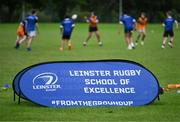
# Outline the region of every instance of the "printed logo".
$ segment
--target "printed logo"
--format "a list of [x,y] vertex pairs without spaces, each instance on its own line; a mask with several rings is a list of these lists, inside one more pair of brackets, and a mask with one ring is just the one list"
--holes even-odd
[[34,76],[33,83],[33,89],[36,90],[40,90],[51,91],[55,91],[60,88],[61,88],[60,85],[56,84],[58,80],[58,76],[54,73],[49,72],[45,72],[45,73],[38,74],[35,78]]

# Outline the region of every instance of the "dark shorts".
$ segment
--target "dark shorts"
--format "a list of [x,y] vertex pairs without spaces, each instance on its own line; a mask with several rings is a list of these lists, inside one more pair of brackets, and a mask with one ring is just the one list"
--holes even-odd
[[134,28],[126,28],[124,31],[124,33],[132,33],[133,29]]
[[89,27],[89,32],[94,32],[98,31],[98,28],[96,27]]
[[67,35],[63,34],[62,39],[66,40],[70,40],[71,36],[72,35]]
[[174,37],[174,33],[172,29],[171,31],[164,31],[163,37],[169,37],[167,36]]

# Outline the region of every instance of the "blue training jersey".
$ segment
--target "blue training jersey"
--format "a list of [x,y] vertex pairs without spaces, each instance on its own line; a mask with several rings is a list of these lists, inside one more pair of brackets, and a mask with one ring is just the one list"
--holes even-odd
[[27,22],[28,21],[24,20],[20,23],[22,23],[24,32],[26,33],[27,31]]
[[165,27],[165,31],[172,31],[173,29],[173,25],[175,21],[175,19],[171,17],[169,17],[165,19],[163,23]]
[[120,17],[119,21],[123,23],[125,29],[133,29],[133,25],[135,21],[136,20],[132,17],[127,15],[124,15]]
[[69,18],[65,18],[60,24],[60,28],[63,28],[63,34],[68,35],[70,35],[72,32],[73,28],[75,25],[73,20]]
[[27,30],[28,32],[35,31],[36,27],[36,24],[38,20],[38,17],[33,15],[29,15],[31,16],[28,16],[26,20],[27,20]]

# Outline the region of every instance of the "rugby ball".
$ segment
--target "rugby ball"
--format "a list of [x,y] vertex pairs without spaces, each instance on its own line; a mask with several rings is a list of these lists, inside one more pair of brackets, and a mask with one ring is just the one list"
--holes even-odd
[[73,14],[72,17],[73,20],[77,19],[77,14]]

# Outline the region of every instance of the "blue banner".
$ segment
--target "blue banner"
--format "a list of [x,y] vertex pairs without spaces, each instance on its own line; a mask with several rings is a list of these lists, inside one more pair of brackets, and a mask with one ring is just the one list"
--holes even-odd
[[20,73],[18,77],[15,78],[14,82],[14,86],[18,85],[18,87],[14,87],[18,95],[22,96],[31,101],[35,103],[39,104],[43,106],[56,107],[69,107],[92,106],[140,106],[149,104],[153,102],[157,98],[159,91],[159,85],[157,80],[155,76],[147,69],[143,66],[137,63],[129,61],[119,60],[108,60],[104,61],[91,61],[77,62],[79,61],[71,62],[51,62],[39,64],[30,67]]

